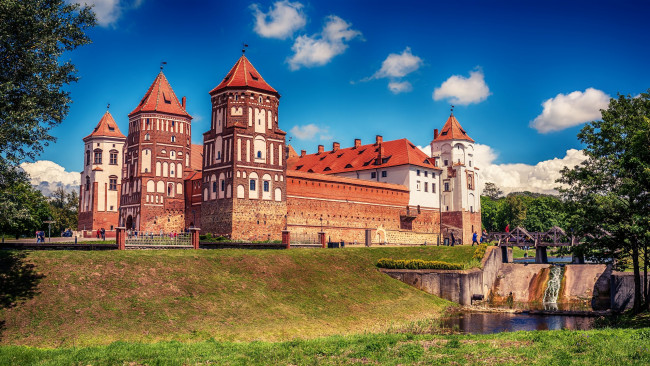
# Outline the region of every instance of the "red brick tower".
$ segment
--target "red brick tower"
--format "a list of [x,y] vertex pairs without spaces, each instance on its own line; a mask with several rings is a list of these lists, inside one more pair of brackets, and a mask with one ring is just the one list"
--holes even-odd
[[254,240],[279,239],[286,224],[286,193],[285,132],[279,129],[278,118],[279,93],[266,82],[243,54],[220,84],[210,92],[212,104],[211,130],[204,134],[203,187],[203,200],[201,214],[201,231],[231,237],[235,239]]
[[184,172],[190,170],[191,158],[191,117],[186,111],[185,97],[179,101],[162,71],[161,71],[138,105],[129,115],[129,131],[124,156],[120,214],[120,225],[140,231],[179,231],[184,229]]
[[78,230],[97,230],[103,228],[108,231],[107,235],[111,236],[111,232],[118,223],[118,211],[120,200],[119,195],[122,173],[121,169],[123,148],[126,138],[120,131],[111,114],[107,110],[91,134],[83,139],[85,146],[85,160],[84,169],[81,175],[81,183],[79,199],[78,224]]

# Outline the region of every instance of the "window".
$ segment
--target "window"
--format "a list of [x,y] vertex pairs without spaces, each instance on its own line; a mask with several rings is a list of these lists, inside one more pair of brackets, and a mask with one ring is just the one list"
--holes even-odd
[[424,177],[428,177],[428,171],[424,171]]
[[90,155],[90,151],[86,151],[86,165],[90,165],[91,160]]
[[416,170],[416,175],[419,176],[420,176],[420,170],[418,170],[420,169]]
[[385,177],[383,178],[387,177],[387,171],[382,171],[381,173],[381,177]]
[[270,186],[269,181],[264,181],[263,184],[263,191],[265,192],[269,192]]
[[145,135],[144,140],[147,141],[151,140],[150,139],[150,135],[148,133],[146,134]]
[[450,187],[449,182],[444,182],[444,191],[446,192],[450,191]]
[[472,167],[472,162],[470,159],[469,163],[469,167]]
[[428,182],[424,182],[424,192],[428,192]]
[[259,98],[259,103],[262,103],[263,101],[263,99],[261,95]]
[[421,190],[420,185],[420,181],[418,181],[420,180],[416,181],[416,190],[419,191]]
[[217,191],[217,184],[215,180],[212,185],[212,191],[213,193]]
[[225,190],[225,180],[222,179],[221,182],[220,187],[220,189],[223,193]]
[[448,160],[444,160],[444,166],[448,166]]
[[431,185],[431,191],[432,193],[436,193],[436,185],[437,184],[433,183]]
[[175,125],[175,121],[172,120],[171,123],[171,127],[174,127]]
[[176,142],[176,137],[175,136],[171,136],[171,142]]
[[218,151],[217,154],[217,160],[221,160],[221,151]]
[[90,183],[90,179],[87,175],[86,179],[85,190],[88,191],[89,191]]
[[236,102],[239,98],[239,95],[236,94],[234,97],[234,99]]
[[110,159],[109,164],[112,165],[117,165],[118,153],[117,151],[111,151],[110,154]]
[[171,193],[172,187],[173,186],[169,185],[167,191],[168,196],[171,196]]
[[371,172],[371,178],[374,178],[372,179],[376,178],[376,172]]
[[257,158],[262,158],[262,153],[263,152],[259,151],[257,153]]
[[117,190],[117,178],[116,176],[113,176],[109,177],[109,190]]
[[95,150],[94,153],[94,164],[102,164],[102,151],[100,150]]
[[251,179],[250,182],[250,191],[255,191],[256,189],[256,181],[255,179]]

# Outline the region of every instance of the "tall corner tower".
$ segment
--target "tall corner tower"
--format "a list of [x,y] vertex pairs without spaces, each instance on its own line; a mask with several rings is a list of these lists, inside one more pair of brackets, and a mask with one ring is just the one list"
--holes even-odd
[[126,147],[124,153],[123,175],[121,191],[120,226],[140,231],[180,231],[185,228],[184,173],[190,170],[191,158],[191,117],[186,111],[185,97],[179,101],[165,76],[161,70],[138,105],[129,115],[129,127]]
[[118,226],[118,211],[120,203],[120,185],[122,177],[121,167],[123,150],[126,138],[120,131],[108,109],[91,134],[83,138],[85,155],[83,172],[81,172],[81,182],[79,200],[78,223],[78,230],[97,230],[103,228],[109,232]]
[[243,54],[217,87],[210,91],[212,106],[211,129],[204,134],[203,187],[203,201],[201,207],[201,231],[238,239],[251,240],[281,239],[281,230],[286,226],[286,189],[285,132],[279,129],[278,119],[279,93],[266,82]]
[[480,198],[478,187],[479,180],[478,169],[475,165],[475,151],[474,140],[466,133],[452,112],[439,134],[437,129],[434,130],[434,138],[430,144],[432,156],[436,159],[437,165],[442,168],[440,196],[441,216],[443,234],[450,231],[454,231],[456,236],[461,232],[463,243],[471,243],[473,231],[480,233],[481,229]]

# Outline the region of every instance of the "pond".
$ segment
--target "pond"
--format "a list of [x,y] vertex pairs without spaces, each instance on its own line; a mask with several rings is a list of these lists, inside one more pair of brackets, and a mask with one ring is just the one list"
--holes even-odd
[[558,330],[562,329],[581,330],[587,330],[592,328],[595,318],[586,316],[562,315],[541,315],[525,313],[461,313],[457,315],[442,319],[442,327],[459,331],[463,333],[478,334],[488,334],[504,332],[541,330]]

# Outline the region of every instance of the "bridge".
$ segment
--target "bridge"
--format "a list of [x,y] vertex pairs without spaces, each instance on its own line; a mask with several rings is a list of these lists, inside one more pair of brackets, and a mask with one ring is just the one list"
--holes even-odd
[[[498,246],[502,248],[502,261],[505,263],[509,262],[508,249],[514,247],[534,247],[536,252],[535,259],[535,263],[544,264],[548,263],[547,247],[570,247],[579,244],[584,237],[578,237],[572,235],[568,235],[562,228],[555,226],[545,232],[528,232],[525,228],[517,227],[513,230],[509,232],[493,232],[488,234],[487,241],[496,241]],[[584,263],[584,259],[580,258],[577,262]],[[593,235],[587,235],[586,237],[593,237]]]

